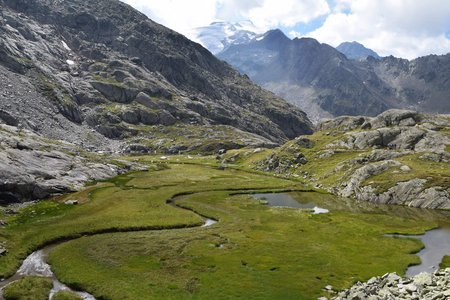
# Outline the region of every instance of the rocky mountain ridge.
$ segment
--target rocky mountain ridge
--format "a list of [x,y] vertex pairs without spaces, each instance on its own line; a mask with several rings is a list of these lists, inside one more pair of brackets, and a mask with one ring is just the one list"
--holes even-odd
[[[42,0],[22,1],[3,0],[0,4],[2,8],[0,23],[0,68],[5,77],[17,79],[9,84],[13,90],[19,85],[34,97],[18,96],[14,94],[1,94],[0,118],[5,124],[16,125],[56,138],[102,150],[119,150],[124,141],[147,140],[148,147],[154,148],[156,141],[151,138],[156,126],[182,126],[189,125],[208,126],[225,125],[233,129],[258,134],[258,138],[277,142],[304,133],[312,133],[311,125],[304,113],[268,92],[252,84],[248,78],[240,75],[226,64],[218,60],[205,49],[182,36],[150,20],[145,16],[120,1],[100,1],[93,4],[80,0],[60,1]],[[47,119],[52,119],[52,128],[48,128]],[[41,113],[35,113],[36,109],[45,107]],[[112,149],[103,149],[103,145],[110,145]],[[193,126],[192,135],[197,135]]]
[[221,149],[238,148],[250,145],[269,147],[302,133],[312,133],[312,125],[303,112],[267,91],[257,86],[199,45],[156,23],[129,6],[117,0],[103,0],[92,3],[81,0],[0,0],[0,126],[0,154],[2,161],[0,168],[0,200],[5,203],[38,199],[79,189],[88,181],[108,178],[130,169],[125,163],[117,163],[108,155],[122,153],[178,153],[188,151],[214,153]]
[[362,60],[350,60],[343,54],[327,44],[321,44],[312,38],[289,39],[279,30],[273,30],[266,33],[263,39],[255,39],[248,43],[232,46],[217,55],[237,68],[242,74],[247,74],[251,79],[303,109],[307,112],[309,117],[317,122],[322,118],[345,115],[359,115],[374,116],[390,108],[412,109],[424,112],[435,112],[446,113],[450,112],[449,90],[450,70],[450,54],[438,56],[434,55],[418,58],[412,61],[391,57],[376,59],[370,56]]

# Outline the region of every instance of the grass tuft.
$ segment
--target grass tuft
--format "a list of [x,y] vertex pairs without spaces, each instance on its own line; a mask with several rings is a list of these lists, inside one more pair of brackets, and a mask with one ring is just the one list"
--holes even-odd
[[28,276],[30,277],[25,277],[17,281],[13,282],[7,286],[3,290],[3,296],[5,300],[47,300],[49,294],[52,287],[52,279],[48,278],[33,276]]

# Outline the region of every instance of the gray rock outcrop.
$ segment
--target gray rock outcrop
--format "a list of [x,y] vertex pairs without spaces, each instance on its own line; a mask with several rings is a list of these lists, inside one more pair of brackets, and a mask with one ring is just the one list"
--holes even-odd
[[418,299],[425,300],[450,299],[450,268],[437,271],[432,274],[426,273],[422,273],[410,278],[403,278],[394,273],[389,273],[378,277],[374,277],[363,283],[359,282],[350,288],[338,293],[339,294],[331,299],[336,300],[407,300]]
[[353,159],[350,159],[338,164],[335,169],[334,173],[345,172],[345,174],[334,186],[328,187],[329,191],[338,195],[376,203],[405,205],[415,207],[438,209],[450,209],[450,188],[449,181],[445,174],[425,177],[422,171],[419,178],[405,175],[403,180],[398,182],[394,181],[381,188],[378,183],[371,181],[371,177],[387,172],[394,174],[408,174],[416,172],[413,167],[401,162],[402,157],[409,155],[425,161],[443,164],[432,167],[446,169],[450,160],[450,136],[448,132],[450,128],[450,118],[446,115],[429,115],[407,110],[389,110],[375,117],[341,117],[321,123],[317,127],[324,131],[329,130],[333,135],[344,136],[325,146],[326,150],[320,153],[319,157],[324,158],[332,156],[337,152],[364,152]]
[[[0,204],[5,204],[45,198],[57,194],[72,192],[82,188],[88,181],[108,179],[129,169],[106,162],[100,155],[92,154],[88,158],[79,153],[77,146],[63,141],[50,141],[29,131],[5,125],[0,125]],[[97,155],[96,161],[91,159]]]

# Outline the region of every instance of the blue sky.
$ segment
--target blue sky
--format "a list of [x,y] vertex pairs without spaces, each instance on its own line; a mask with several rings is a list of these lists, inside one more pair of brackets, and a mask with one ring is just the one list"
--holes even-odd
[[280,29],[287,35],[291,37],[298,36],[304,36],[313,31],[319,28],[324,24],[326,20],[328,15],[324,15],[318,17],[311,21],[307,23],[297,23],[296,25],[288,27],[284,26],[280,26]]
[[264,0],[122,0],[138,9],[154,20],[195,40],[194,28],[205,26],[214,21],[225,21],[234,22],[246,20],[251,20],[255,25],[257,31],[262,32],[279,27],[290,37],[311,37],[316,39],[320,42],[336,46],[345,41],[357,41],[374,50],[384,56],[391,55],[410,59],[429,54],[445,54],[450,52],[450,0]]

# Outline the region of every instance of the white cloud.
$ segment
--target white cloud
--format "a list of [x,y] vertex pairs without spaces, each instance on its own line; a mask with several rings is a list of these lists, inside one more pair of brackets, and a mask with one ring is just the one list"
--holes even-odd
[[194,0],[190,1],[182,0],[121,0],[124,2],[129,4],[144,13],[153,20],[163,25],[187,36],[191,38],[192,29],[198,27],[207,25],[215,20],[217,0]]
[[329,13],[330,9],[326,0],[248,0],[244,1],[240,0],[193,0],[189,1],[183,0],[121,0],[143,12],[153,20],[190,37],[191,29],[207,25],[216,20],[234,21],[251,20],[259,29],[264,31],[281,26],[291,26],[301,22],[308,22],[319,16]]
[[321,41],[336,46],[342,42],[355,40],[376,51],[382,55],[392,55],[411,59],[416,57],[433,53],[442,54],[450,52],[450,41],[445,36],[445,32],[450,29],[450,1],[444,0],[429,0],[425,1],[407,0],[381,0],[377,1],[369,0],[338,0],[335,7],[322,26],[308,35]]
[[246,14],[246,17],[252,21],[257,27],[268,29],[281,26],[287,27],[291,27],[299,23],[307,23],[320,16],[328,14],[330,11],[328,4],[325,0],[305,0],[301,1],[295,0],[264,0],[261,5],[250,9]]
[[193,39],[192,29],[208,25],[213,21],[222,20],[234,22],[248,19],[252,21],[260,31],[282,27],[288,30],[289,36],[293,37],[297,36],[302,32],[301,25],[312,21],[321,16],[327,16],[324,25],[306,35],[317,39],[322,42],[335,46],[345,41],[357,41],[376,51],[381,55],[391,55],[408,58],[412,58],[433,53],[441,54],[450,52],[450,41],[444,34],[450,30],[450,0],[444,0],[326,0],[180,0],[123,0],[146,14],[154,20]]

